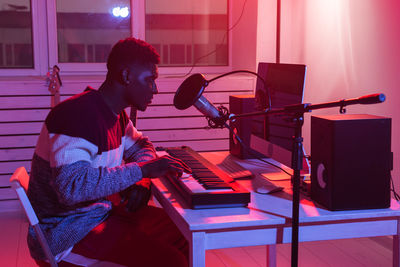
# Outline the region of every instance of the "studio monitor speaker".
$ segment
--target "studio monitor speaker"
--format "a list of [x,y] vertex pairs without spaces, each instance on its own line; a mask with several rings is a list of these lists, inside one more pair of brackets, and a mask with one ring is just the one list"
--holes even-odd
[[390,174],[393,158],[391,151],[391,119],[372,115],[361,114],[353,115],[311,116],[311,198],[318,203],[330,210],[342,210],[365,209],[386,208],[390,206]]
[[[229,95],[229,109],[230,113],[236,114],[236,115],[255,111],[255,95]],[[235,122],[230,122],[230,125],[233,130],[242,140],[249,148],[250,146],[251,127],[252,121],[251,117],[238,118]],[[254,158],[249,152],[245,150],[235,138],[233,138],[233,135],[230,131],[229,148],[230,154],[237,157],[241,159]]]

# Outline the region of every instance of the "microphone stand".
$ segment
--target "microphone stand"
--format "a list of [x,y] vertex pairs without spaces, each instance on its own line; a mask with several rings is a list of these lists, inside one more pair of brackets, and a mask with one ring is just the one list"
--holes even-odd
[[334,107],[340,107],[340,113],[345,113],[345,106],[356,104],[371,104],[385,102],[385,94],[374,94],[352,99],[329,102],[313,105],[309,103],[291,105],[278,109],[235,115],[231,114],[228,119],[232,121],[237,118],[261,115],[268,116],[274,114],[286,114],[292,118],[295,123],[295,134],[293,138],[292,163],[293,175],[292,180],[293,186],[292,223],[292,233],[291,256],[291,267],[298,267],[298,255],[299,213],[300,191],[300,182],[301,178],[300,173],[302,169],[303,155],[303,145],[302,128],[304,121],[304,112],[310,112],[315,109],[320,109]]

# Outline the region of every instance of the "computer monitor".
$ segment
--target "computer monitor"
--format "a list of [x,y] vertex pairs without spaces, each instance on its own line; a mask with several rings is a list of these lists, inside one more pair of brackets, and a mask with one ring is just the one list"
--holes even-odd
[[[257,73],[265,80],[266,85],[259,79],[257,79],[255,96],[256,98],[256,110],[264,110],[269,107],[268,92],[271,97],[271,108],[282,108],[289,105],[302,103],[303,99],[306,71],[306,66],[297,64],[287,64],[269,63],[259,62]],[[290,121],[288,117],[283,114],[277,114],[266,116],[256,116],[252,118],[252,127],[251,148],[268,157],[271,157],[290,167],[291,165],[291,152],[293,148],[293,137],[295,133],[295,126],[293,121]],[[258,141],[254,145],[254,140]]]

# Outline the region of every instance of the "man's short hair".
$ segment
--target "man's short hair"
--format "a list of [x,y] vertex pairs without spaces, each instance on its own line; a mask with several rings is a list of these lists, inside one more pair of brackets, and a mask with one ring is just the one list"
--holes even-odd
[[119,41],[114,45],[108,57],[107,67],[109,74],[113,75],[119,72],[123,68],[128,66],[132,64],[144,65],[151,64],[159,64],[160,60],[160,57],[156,50],[149,44],[142,40],[131,37]]

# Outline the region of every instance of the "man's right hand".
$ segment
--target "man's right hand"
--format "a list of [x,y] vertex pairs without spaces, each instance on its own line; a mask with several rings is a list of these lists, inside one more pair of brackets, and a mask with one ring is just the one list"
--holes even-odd
[[142,173],[143,177],[150,178],[155,178],[163,176],[167,174],[174,175],[178,176],[178,177],[182,176],[182,172],[191,173],[191,169],[181,160],[167,155],[145,162],[139,163]]

